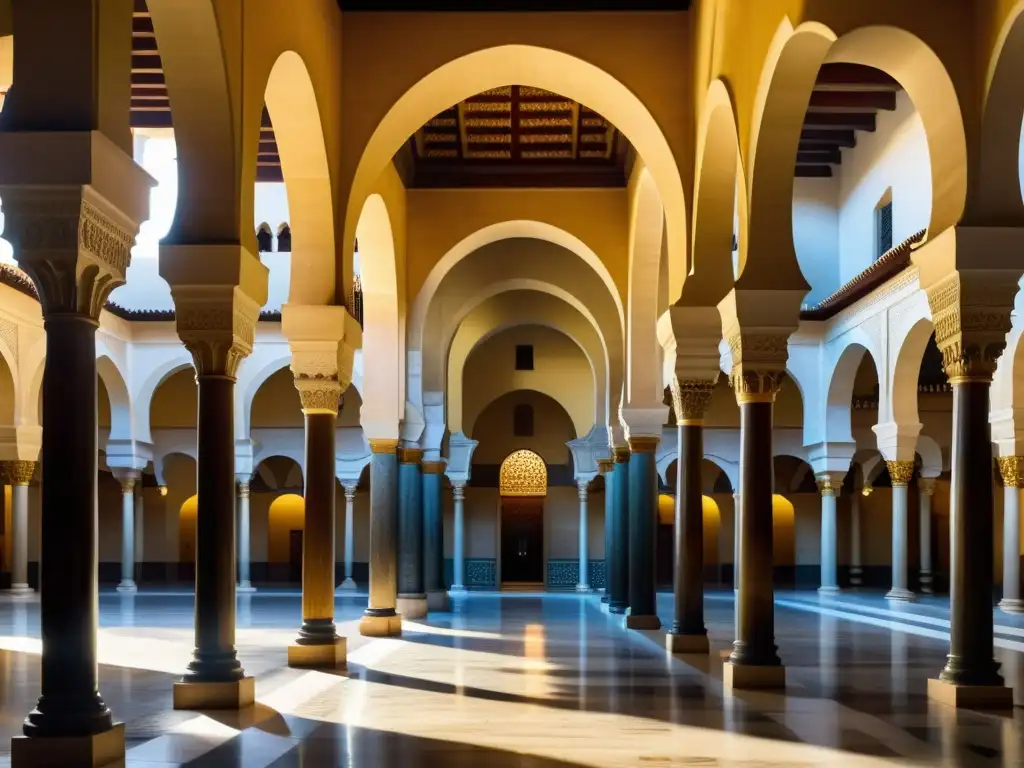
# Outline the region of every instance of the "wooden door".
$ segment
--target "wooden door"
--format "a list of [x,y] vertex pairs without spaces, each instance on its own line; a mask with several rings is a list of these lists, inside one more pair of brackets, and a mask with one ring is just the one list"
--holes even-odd
[[501,582],[544,583],[543,532],[543,498],[530,498],[502,497],[501,562]]

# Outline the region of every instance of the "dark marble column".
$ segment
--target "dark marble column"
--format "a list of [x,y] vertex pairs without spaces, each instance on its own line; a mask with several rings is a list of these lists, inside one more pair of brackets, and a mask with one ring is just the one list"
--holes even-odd
[[335,668],[346,664],[346,642],[338,637],[334,620],[335,529],[336,474],[335,470],[337,414],[342,387],[337,378],[297,376],[294,382],[299,392],[305,421],[305,526],[303,540],[302,583],[302,621],[297,640],[288,649],[288,661],[290,666]]
[[609,581],[611,589],[609,607],[611,613],[624,614],[629,607],[629,472],[630,450],[626,447],[615,446],[614,451],[614,466],[610,491],[612,495],[611,546],[611,556],[609,560]]
[[950,497],[951,551],[951,576],[950,591],[951,633],[948,660],[938,679],[929,681],[929,696],[955,705],[1012,706],[1012,691],[1004,686],[998,663],[994,659],[992,594],[994,583],[992,557],[994,543],[992,475],[992,454],[989,426],[989,402],[990,376],[950,376],[953,393],[953,437]]
[[727,687],[744,688],[776,688],[785,686],[785,670],[778,655],[774,637],[772,468],[773,462],[772,442],[773,408],[780,372],[748,372],[734,378],[741,416],[740,491],[740,585],[736,600],[737,606],[736,637],[733,650],[725,665],[724,678]]
[[398,486],[398,567],[397,609],[402,616],[408,619],[422,618],[427,615],[427,603],[424,578],[424,531],[422,463],[423,451],[415,448],[398,448],[399,469]]
[[628,476],[629,538],[629,610],[626,620],[626,627],[636,629],[658,629],[661,625],[656,608],[655,562],[656,554],[656,470],[653,456],[660,438],[653,436],[635,436],[628,439],[631,453]]
[[708,653],[709,645],[704,620],[703,579],[704,562],[703,555],[703,499],[701,477],[703,455],[703,419],[713,391],[713,383],[675,381],[672,385],[673,402],[677,423],[677,490],[674,535],[674,581],[675,615],[671,629],[666,638],[667,649],[676,653]]
[[428,611],[444,612],[450,610],[450,602],[444,586],[443,567],[444,563],[443,540],[443,519],[441,501],[445,464],[441,461],[424,461],[422,464],[423,478],[422,492],[423,496],[424,542],[423,554],[425,587]]
[[614,497],[612,490],[612,479],[614,468],[614,459],[598,459],[598,465],[599,471],[604,479],[604,497],[605,501],[604,520],[604,550],[605,580],[601,603],[610,603],[611,587],[611,574],[612,530],[611,530],[614,505],[613,501]]
[[360,633],[369,636],[397,636],[401,634],[401,616],[396,612],[398,524],[397,494],[398,480],[397,439],[369,438],[372,455],[370,469],[370,514],[369,597],[368,606],[360,622]]

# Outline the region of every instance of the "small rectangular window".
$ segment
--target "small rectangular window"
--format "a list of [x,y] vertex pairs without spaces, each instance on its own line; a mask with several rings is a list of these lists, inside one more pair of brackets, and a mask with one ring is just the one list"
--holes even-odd
[[513,433],[515,437],[534,437],[534,411],[532,406],[528,404],[517,404],[514,409],[513,414]]
[[893,239],[892,216],[893,210],[891,200],[876,209],[876,225],[877,237],[876,260],[893,248]]
[[534,370],[533,345],[517,345],[515,349],[515,370],[531,371]]

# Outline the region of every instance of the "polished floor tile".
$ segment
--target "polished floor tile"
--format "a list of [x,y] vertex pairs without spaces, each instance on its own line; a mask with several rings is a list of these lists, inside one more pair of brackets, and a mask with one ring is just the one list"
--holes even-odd
[[[238,647],[246,671],[257,676],[258,706],[240,713],[173,712],[170,686],[190,658],[193,598],[187,593],[144,592],[134,596],[101,595],[100,682],[103,697],[127,727],[129,768],[184,766],[404,768],[414,766],[532,768],[711,766],[1024,766],[1024,709],[1005,716],[956,711],[927,702],[926,685],[942,666],[948,645],[948,609],[939,597],[910,608],[895,608],[873,593],[819,599],[814,593],[778,593],[776,638],[790,678],[786,694],[724,692],[717,650],[731,643],[734,617],[732,592],[708,593],[708,627],[714,651],[706,660],[684,661],[665,654],[661,632],[626,632],[617,619],[602,612],[597,598],[572,595],[473,594],[453,601],[453,612],[406,624],[402,639],[365,640],[356,631],[365,596],[338,597],[339,630],[350,638],[348,671],[343,673],[291,670],[285,664],[286,649],[300,621],[298,594],[265,592],[238,598]],[[38,602],[0,599],[0,765],[38,691]],[[1021,623],[999,619],[997,649],[1008,681],[1019,697],[1024,690]],[[662,595],[658,607],[666,624],[671,617],[671,595]]]

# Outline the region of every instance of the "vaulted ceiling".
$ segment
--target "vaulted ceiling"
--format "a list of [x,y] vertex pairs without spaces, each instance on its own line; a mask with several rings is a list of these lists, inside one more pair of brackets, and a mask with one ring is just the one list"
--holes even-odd
[[842,163],[842,150],[856,147],[859,132],[875,132],[879,111],[895,111],[897,94],[901,89],[899,83],[884,72],[874,68],[851,64],[824,64],[819,71],[803,125],[796,164],[796,177],[829,177],[833,175],[833,169]]
[[396,160],[408,186],[421,187],[624,186],[626,182],[626,164],[629,144],[613,125],[598,113],[573,100],[549,91],[522,85],[506,85],[477,94],[441,112],[416,131]]

